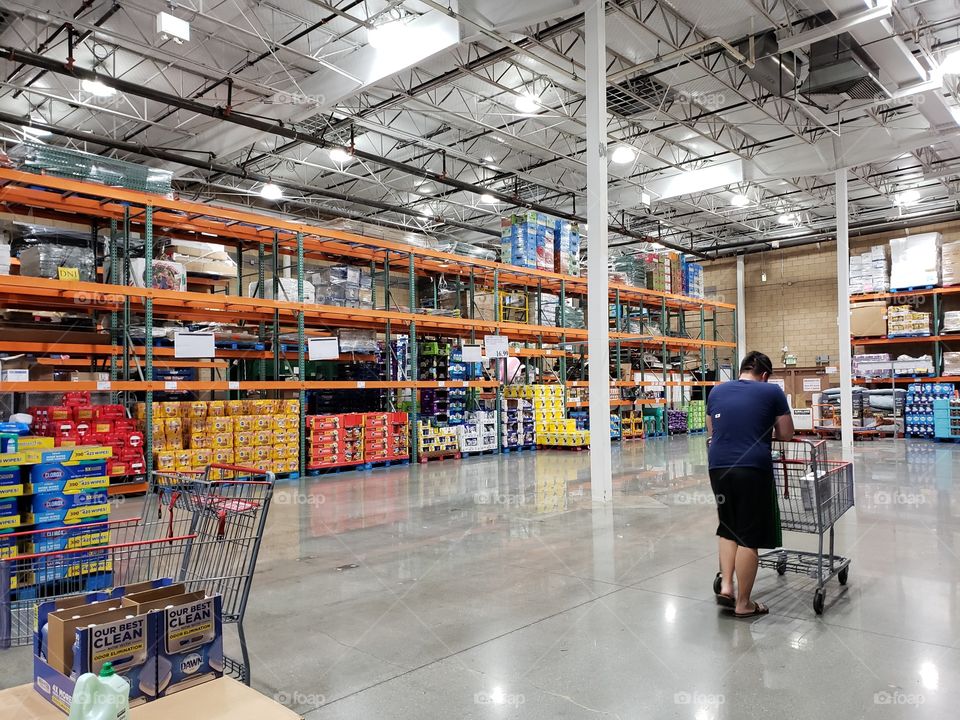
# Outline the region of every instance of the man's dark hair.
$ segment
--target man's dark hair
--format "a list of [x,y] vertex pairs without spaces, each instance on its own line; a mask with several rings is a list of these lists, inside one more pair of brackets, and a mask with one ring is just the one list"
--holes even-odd
[[773,367],[770,358],[766,355],[757,351],[750,351],[744,358],[740,366],[740,374],[747,372],[757,375],[768,374],[773,374]]

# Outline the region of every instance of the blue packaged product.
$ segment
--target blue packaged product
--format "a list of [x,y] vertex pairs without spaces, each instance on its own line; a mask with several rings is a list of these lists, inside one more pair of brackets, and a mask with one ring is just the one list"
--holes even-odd
[[222,600],[218,594],[173,607],[165,608],[158,612],[157,677],[158,696],[162,697],[223,675]]
[[54,493],[75,494],[106,487],[109,483],[106,461],[92,461],[73,464],[55,463],[46,463],[37,465],[31,468],[30,473],[31,490],[35,494],[50,494]]
[[95,547],[109,544],[110,536],[109,525],[105,522],[101,522],[68,527],[54,525],[42,526],[28,536],[25,545],[28,552],[35,553],[44,553]]
[[21,522],[21,515],[18,497],[0,500],[0,531],[11,530],[20,526]]
[[110,508],[107,489],[98,490],[92,490],[72,495],[54,494],[33,496],[31,504],[32,511],[27,522],[38,525],[48,524],[74,525],[105,517],[109,514]]
[[0,468],[0,499],[4,499],[24,495],[26,490],[25,485],[22,480],[20,467],[10,467],[8,468]]

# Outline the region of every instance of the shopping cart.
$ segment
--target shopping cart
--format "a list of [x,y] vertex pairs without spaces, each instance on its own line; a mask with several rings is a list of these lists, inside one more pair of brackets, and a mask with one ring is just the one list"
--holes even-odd
[[[31,643],[34,608],[38,602],[166,577],[185,584],[187,591],[201,590],[222,595],[222,622],[236,626],[242,661],[224,657],[225,672],[249,684],[251,665],[242,624],[274,486],[274,473],[236,466],[214,465],[198,473],[155,473],[150,480],[141,517],[83,526],[86,546],[51,552],[30,553],[0,560],[0,648]],[[18,542],[29,543],[43,531],[19,533]],[[76,527],[59,530],[77,531]]]
[[[818,547],[816,552],[779,548],[760,553],[759,558],[760,566],[775,569],[780,576],[790,572],[809,576],[817,581],[813,603],[814,610],[819,615],[823,613],[826,597],[825,584],[835,576],[841,585],[847,584],[850,560],[835,554],[835,538],[834,525],[841,516],[854,505],[853,470],[851,463],[827,460],[826,441],[797,440],[792,442],[777,442],[773,443],[774,473],[781,530],[817,535]],[[714,582],[714,592],[719,594],[721,579],[719,573]],[[825,534],[830,538],[825,552]]]

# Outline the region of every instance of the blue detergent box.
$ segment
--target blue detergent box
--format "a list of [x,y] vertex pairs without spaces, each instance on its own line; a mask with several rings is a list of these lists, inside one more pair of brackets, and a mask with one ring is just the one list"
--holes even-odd
[[70,495],[66,495],[58,493],[46,495],[34,495],[31,500],[31,511],[27,517],[27,524],[46,525],[58,524],[64,526],[75,525],[107,517],[110,511],[108,492],[105,488],[85,491]]
[[58,493],[71,495],[109,486],[109,480],[106,461],[94,461],[71,463],[45,463],[33,466],[30,470],[30,488],[33,494],[42,495]]
[[6,499],[21,496],[26,493],[26,486],[22,478],[21,471],[19,467],[0,468],[0,499]]

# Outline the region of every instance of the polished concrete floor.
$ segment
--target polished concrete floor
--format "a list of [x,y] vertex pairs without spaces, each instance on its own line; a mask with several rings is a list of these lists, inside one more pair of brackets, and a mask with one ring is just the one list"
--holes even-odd
[[[825,615],[814,615],[812,579],[761,569],[756,594],[773,609],[769,617],[737,621],[713,603],[716,514],[706,475],[704,438],[687,437],[627,443],[614,448],[614,501],[605,507],[591,505],[588,454],[556,451],[490,456],[284,482],[275,496],[246,621],[253,662],[254,686],[313,720],[368,718],[669,718],[700,720],[771,718],[955,718],[960,704],[960,506],[952,493],[960,446],[888,439],[856,445],[856,505],[837,525],[837,550],[853,559],[848,584],[829,583]],[[29,657],[23,648],[0,653],[0,686],[29,681]],[[814,548],[812,535],[786,534],[788,547]]]

